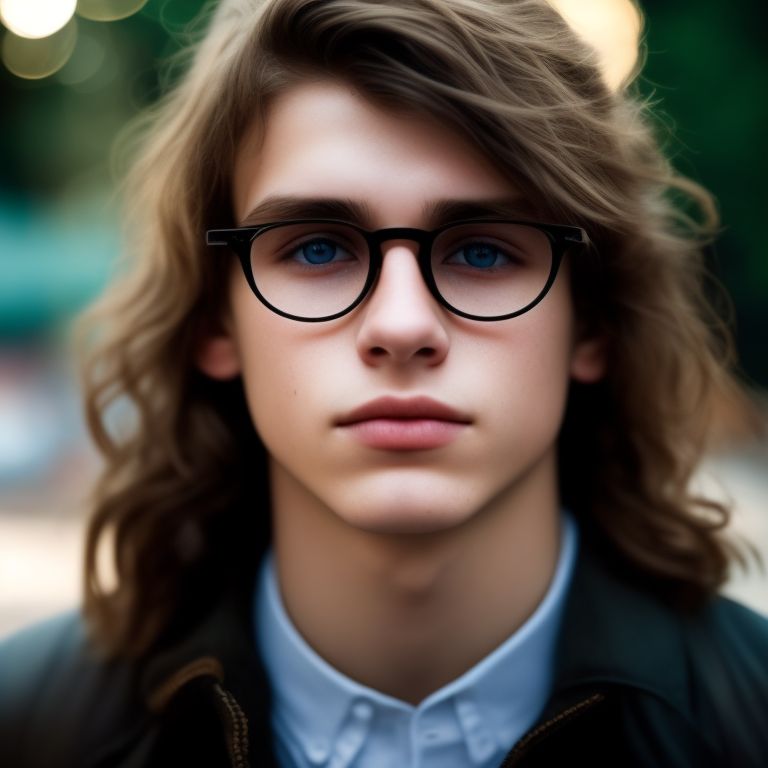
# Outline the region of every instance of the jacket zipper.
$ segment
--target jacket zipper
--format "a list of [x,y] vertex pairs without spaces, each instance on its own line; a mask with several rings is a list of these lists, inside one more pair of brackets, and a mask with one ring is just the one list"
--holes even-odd
[[561,724],[565,721],[583,713],[587,709],[604,699],[605,695],[601,693],[597,693],[562,711],[544,723],[530,731],[519,741],[507,755],[499,768],[509,768],[517,763],[530,745],[535,741],[539,741],[546,732]]
[[230,726],[227,730],[227,745],[231,763],[234,768],[249,768],[248,757],[249,748],[248,741],[248,722],[241,708],[234,697],[217,682],[214,689]]

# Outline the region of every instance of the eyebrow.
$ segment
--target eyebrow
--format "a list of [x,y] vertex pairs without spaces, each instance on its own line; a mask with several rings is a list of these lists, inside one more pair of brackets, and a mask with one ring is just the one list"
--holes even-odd
[[[370,206],[363,201],[347,198],[304,197],[298,196],[281,195],[267,197],[250,210],[239,226],[252,226],[294,219],[328,218],[347,221],[370,229],[373,219]],[[424,202],[421,212],[422,217],[430,227],[436,227],[449,222],[477,218],[511,218],[535,216],[535,207],[522,197],[469,200],[445,199]]]
[[271,196],[264,199],[247,214],[241,223],[242,227],[270,223],[277,221],[308,218],[324,218],[341,219],[355,223],[363,223],[371,220],[370,210],[365,203],[348,198],[341,199],[333,198],[310,198],[290,196]]

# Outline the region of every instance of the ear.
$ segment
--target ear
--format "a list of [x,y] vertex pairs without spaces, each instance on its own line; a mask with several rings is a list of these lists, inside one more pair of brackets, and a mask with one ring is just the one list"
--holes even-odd
[[214,334],[210,333],[204,334],[199,340],[195,350],[194,360],[199,370],[211,378],[219,380],[226,380],[234,378],[241,373],[240,357],[234,338],[226,332],[220,331]]
[[604,337],[600,336],[582,339],[575,344],[571,359],[570,372],[572,380],[582,383],[593,383],[602,379],[605,375],[607,364],[607,345]]

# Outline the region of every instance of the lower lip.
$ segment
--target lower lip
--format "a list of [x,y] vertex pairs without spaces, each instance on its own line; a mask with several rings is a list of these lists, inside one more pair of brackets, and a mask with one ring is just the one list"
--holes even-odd
[[368,420],[347,425],[343,427],[357,440],[368,447],[387,450],[412,451],[432,449],[444,446],[452,442],[468,424],[430,419],[381,419]]

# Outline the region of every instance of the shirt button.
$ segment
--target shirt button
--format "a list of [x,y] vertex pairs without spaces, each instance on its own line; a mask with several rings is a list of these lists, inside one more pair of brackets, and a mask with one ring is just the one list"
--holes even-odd
[[358,720],[367,721],[371,719],[374,711],[372,705],[366,701],[358,701],[353,705],[352,710],[353,714]]
[[306,745],[305,752],[308,758],[312,763],[321,764],[327,760],[329,756],[329,747],[324,741],[313,741]]
[[462,724],[466,729],[471,730],[475,728],[480,723],[481,719],[478,711],[476,707],[472,702],[464,700],[457,703],[456,707],[459,718]]

